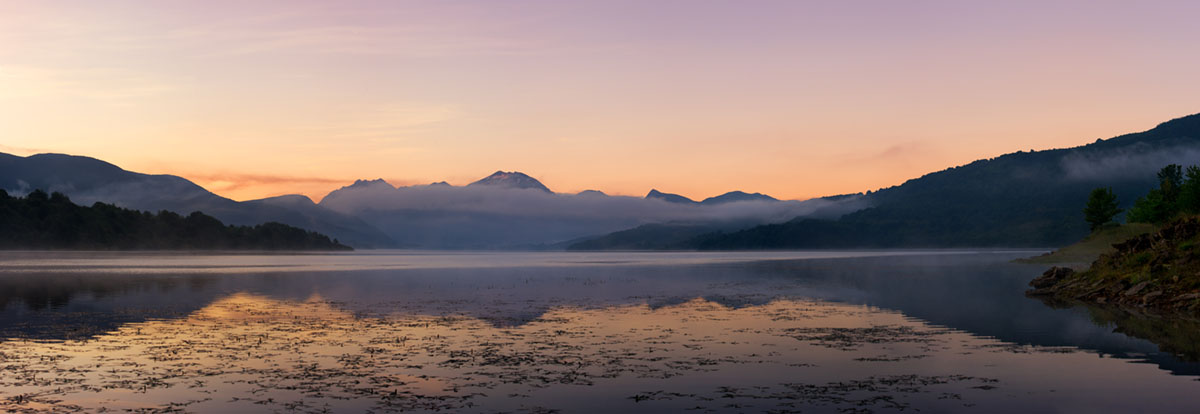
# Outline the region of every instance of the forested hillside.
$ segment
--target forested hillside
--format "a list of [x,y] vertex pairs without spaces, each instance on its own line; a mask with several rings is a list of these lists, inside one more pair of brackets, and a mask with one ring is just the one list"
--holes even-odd
[[1192,115],[1164,123],[1149,131],[1121,136],[1074,148],[1008,154],[929,174],[900,185],[868,194],[873,207],[848,214],[837,220],[797,219],[786,223],[761,226],[731,233],[710,233],[690,240],[679,248],[724,249],[886,247],[1060,246],[1077,241],[1090,232],[1081,212],[1091,190],[1100,186],[1111,187],[1123,207],[1130,207],[1135,199],[1157,185],[1154,174],[1161,166],[1174,163],[1191,165],[1200,157],[1200,115]]
[[251,226],[231,226],[198,211],[185,216],[168,211],[162,211],[156,214],[117,207],[109,204],[96,203],[89,207],[76,205],[66,196],[60,193],[49,194],[40,190],[33,191],[25,197],[13,197],[0,189],[0,249],[147,250],[350,250],[350,248],[322,234],[274,222]]

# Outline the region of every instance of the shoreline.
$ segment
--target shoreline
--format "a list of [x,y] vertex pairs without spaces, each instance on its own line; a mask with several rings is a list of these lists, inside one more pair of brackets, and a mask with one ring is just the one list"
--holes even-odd
[[1186,217],[1171,222],[1155,232],[1139,235],[1112,245],[1112,251],[1101,255],[1085,270],[1077,271],[1070,267],[1054,266],[1028,283],[1033,289],[1026,291],[1028,297],[1051,297],[1064,300],[1075,300],[1100,304],[1112,304],[1200,315],[1200,255],[1197,255],[1196,241],[1200,236],[1200,217]]

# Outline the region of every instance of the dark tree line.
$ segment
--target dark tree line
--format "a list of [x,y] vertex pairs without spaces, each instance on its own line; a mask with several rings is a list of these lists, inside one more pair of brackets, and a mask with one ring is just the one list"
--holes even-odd
[[1161,223],[1168,221],[1181,214],[1195,214],[1200,213],[1200,167],[1196,166],[1187,167],[1185,171],[1180,165],[1172,164],[1165,167],[1157,174],[1158,188],[1152,189],[1143,197],[1135,201],[1127,216],[1127,221],[1132,222]]
[[[1161,169],[1157,174],[1158,187],[1152,189],[1144,196],[1136,200],[1126,215],[1126,221],[1132,223],[1146,223],[1161,224],[1184,214],[1200,214],[1200,166],[1190,166],[1185,169],[1177,164],[1171,164]],[[1110,189],[1098,188],[1093,190],[1084,211],[1085,218],[1093,230],[1112,221],[1121,210],[1117,208],[1117,199]]]
[[156,214],[127,209],[98,202],[89,207],[76,205],[66,196],[60,193],[49,194],[38,189],[23,197],[14,197],[0,189],[0,249],[147,250],[350,250],[350,248],[322,234],[274,222],[251,226],[226,225],[215,218],[196,211],[186,216],[168,211],[161,211]]

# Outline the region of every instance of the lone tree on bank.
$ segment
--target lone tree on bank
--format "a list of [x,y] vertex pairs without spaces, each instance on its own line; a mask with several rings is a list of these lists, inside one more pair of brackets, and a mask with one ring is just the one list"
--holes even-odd
[[1111,188],[1095,188],[1091,193],[1088,201],[1083,211],[1085,215],[1085,219],[1089,224],[1092,231],[1112,221],[1115,216],[1122,211],[1118,206],[1117,198]]

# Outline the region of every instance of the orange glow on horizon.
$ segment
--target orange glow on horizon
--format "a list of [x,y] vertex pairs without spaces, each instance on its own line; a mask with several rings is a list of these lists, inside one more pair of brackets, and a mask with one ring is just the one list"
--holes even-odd
[[619,195],[642,196],[652,188],[699,199],[738,189],[793,200],[874,190],[945,168],[1021,150],[1069,147],[1150,128],[1161,122],[1200,111],[1200,58],[1187,40],[1200,37],[1200,28],[1187,18],[1200,11],[1199,3],[1069,5],[1038,2],[987,4],[953,2],[856,4],[767,1],[752,9],[724,3],[624,2],[419,3],[225,2],[168,5],[136,1],[117,9],[100,4],[0,3],[0,153],[58,152],[99,158],[135,172],[182,175],[218,194],[240,201],[298,192],[316,200],[356,179],[384,178],[396,186],[444,181],[461,186],[498,170],[523,171],[563,194],[592,189]]

